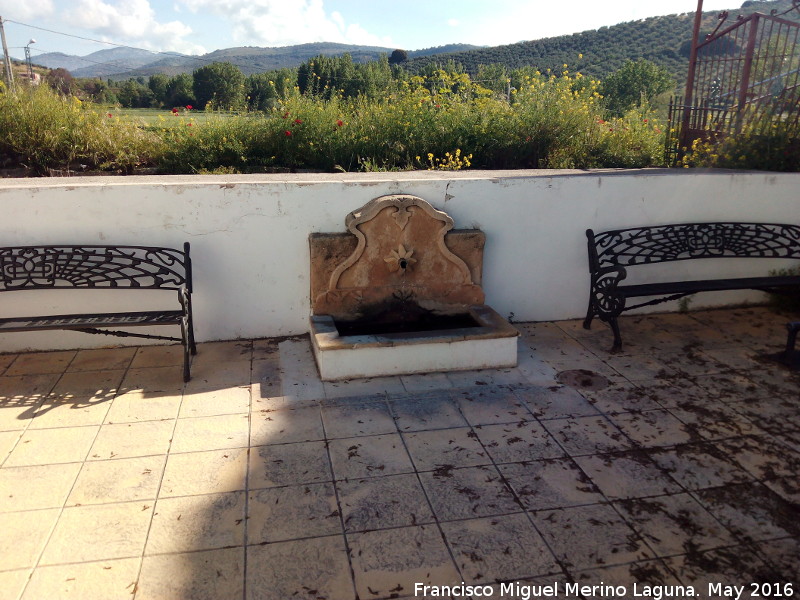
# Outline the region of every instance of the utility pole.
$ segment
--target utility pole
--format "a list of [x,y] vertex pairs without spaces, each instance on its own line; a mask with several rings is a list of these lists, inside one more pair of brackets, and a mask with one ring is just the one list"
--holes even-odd
[[0,37],[2,41],[2,47],[4,55],[4,64],[6,79],[9,88],[13,93],[14,89],[14,82],[13,75],[4,29],[4,21],[0,15]]

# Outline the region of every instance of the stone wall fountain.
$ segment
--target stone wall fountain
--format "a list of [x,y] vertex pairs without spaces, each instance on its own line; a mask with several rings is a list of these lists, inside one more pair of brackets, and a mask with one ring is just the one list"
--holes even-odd
[[322,380],[333,380],[424,372],[516,366],[518,331],[485,303],[481,280],[485,235],[479,230],[453,230],[454,220],[419,197],[408,195],[390,195],[377,198],[346,216],[345,223],[349,233],[325,233],[310,235],[311,265],[311,340]]

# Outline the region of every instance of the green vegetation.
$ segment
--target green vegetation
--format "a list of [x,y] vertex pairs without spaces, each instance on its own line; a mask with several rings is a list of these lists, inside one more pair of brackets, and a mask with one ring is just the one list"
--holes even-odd
[[[52,169],[108,169],[127,173],[148,165],[166,173],[229,172],[256,172],[275,169],[356,170],[588,167],[641,167],[660,163],[663,142],[662,127],[645,109],[637,108],[621,118],[607,118],[597,83],[581,76],[513,73],[518,86],[508,97],[476,84],[464,72],[437,70],[428,77],[415,76],[404,80],[390,80],[383,94],[370,94],[355,90],[328,94],[318,88],[303,95],[298,87],[282,89],[275,80],[262,81],[274,106],[265,111],[199,112],[184,107],[165,111],[118,111],[56,94],[45,86],[13,94],[0,94],[0,160],[7,165],[24,166],[39,174]],[[375,77],[385,77],[385,67],[367,71]]]

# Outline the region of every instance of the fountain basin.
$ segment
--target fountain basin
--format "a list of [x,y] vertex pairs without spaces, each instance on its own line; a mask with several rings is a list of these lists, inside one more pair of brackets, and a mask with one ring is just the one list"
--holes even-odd
[[426,323],[424,330],[415,331],[412,326],[404,327],[405,331],[372,332],[349,336],[345,331],[355,329],[352,322],[342,323],[341,330],[337,321],[331,315],[312,315],[310,320],[312,345],[321,378],[325,381],[429,372],[509,367],[517,365],[517,329],[487,305],[474,305],[467,308],[465,313],[442,319],[442,329]]

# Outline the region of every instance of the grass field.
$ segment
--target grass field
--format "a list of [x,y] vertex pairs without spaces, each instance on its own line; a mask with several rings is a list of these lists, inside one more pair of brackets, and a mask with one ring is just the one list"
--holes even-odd
[[238,113],[186,110],[174,113],[169,109],[161,109],[129,108],[105,107],[108,113],[123,120],[138,123],[145,126],[160,126],[158,127],[181,125],[190,119],[202,124],[212,118],[234,116]]

